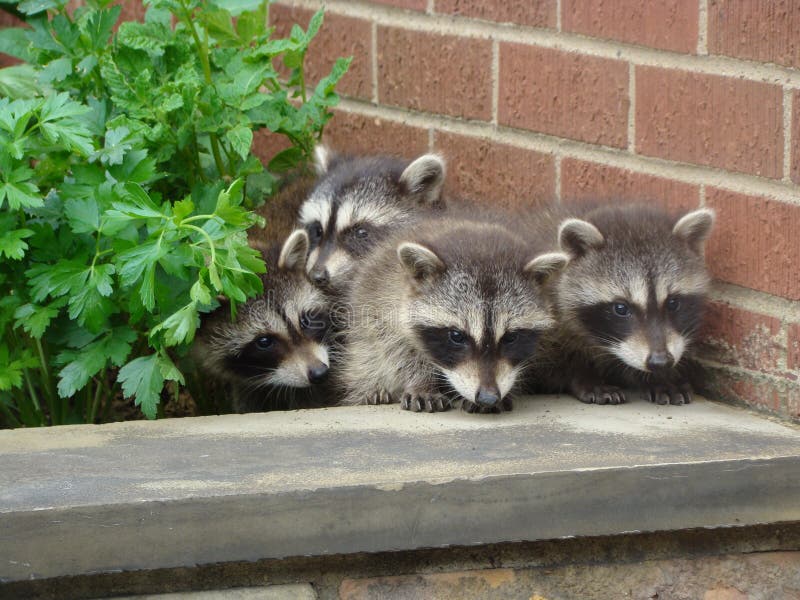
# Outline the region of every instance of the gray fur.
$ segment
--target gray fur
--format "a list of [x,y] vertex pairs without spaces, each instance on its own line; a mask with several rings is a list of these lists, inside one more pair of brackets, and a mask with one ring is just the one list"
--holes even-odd
[[[405,409],[434,411],[447,409],[453,400],[460,400],[469,412],[479,410],[474,397],[466,398],[454,391],[470,377],[468,364],[443,369],[429,353],[417,333],[419,327],[453,328],[470,332],[476,339],[483,335],[487,319],[497,326],[497,336],[503,335],[504,327],[543,330],[553,325],[552,309],[540,283],[525,270],[538,253],[523,238],[498,221],[488,223],[483,216],[473,220],[467,215],[446,215],[430,218],[395,233],[363,261],[355,276],[349,296],[349,321],[345,330],[346,342],[339,379],[346,404],[400,402]],[[526,365],[509,366],[494,364],[494,374],[503,393],[502,406],[510,411],[510,397],[516,379]],[[553,254],[539,263],[551,273],[560,262]],[[559,254],[562,267],[568,258]]]
[[[562,250],[571,256],[570,264],[554,281],[553,288],[558,324],[545,341],[547,349],[537,368],[535,389],[550,392],[567,390],[585,402],[618,404],[625,401],[625,388],[643,389],[650,400],[680,404],[690,401],[692,392],[687,379],[691,361],[689,355],[702,318],[703,302],[711,282],[703,258],[703,243],[712,228],[713,213],[701,209],[676,220],[660,210],[636,206],[609,206],[590,211],[581,220],[573,218],[564,221],[558,231]],[[621,339],[598,337],[589,330],[586,320],[592,306],[609,305],[608,320],[614,320],[613,305],[619,302],[642,309],[629,324],[634,329]],[[654,354],[653,339],[663,343],[670,358],[677,362],[673,368],[655,371],[649,368],[649,357]],[[687,295],[698,300],[684,303],[680,332],[674,327],[677,314],[669,315],[666,306],[668,299]]]

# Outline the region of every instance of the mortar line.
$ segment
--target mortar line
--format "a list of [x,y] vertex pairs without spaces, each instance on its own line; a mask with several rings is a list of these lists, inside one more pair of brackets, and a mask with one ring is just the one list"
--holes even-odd
[[493,125],[497,126],[498,122],[499,98],[499,79],[500,75],[499,68],[499,43],[497,40],[493,40],[492,45],[492,65],[491,69],[492,77],[492,106],[491,121]]
[[738,308],[776,318],[783,322],[795,322],[800,320],[800,301],[793,301],[756,290],[716,280],[713,284],[709,294],[710,299],[727,303]]
[[556,29],[558,32],[562,32],[562,0],[556,0]]
[[371,64],[372,86],[372,101],[377,104],[379,103],[378,72],[378,44],[377,40],[378,34],[378,25],[373,20],[371,30],[371,47],[372,59]]
[[295,0],[295,5],[315,9],[325,5],[331,12],[376,22],[380,25],[386,25],[424,32],[458,36],[464,38],[489,39],[542,47],[620,61],[632,62],[638,66],[651,66],[689,71],[695,73],[730,77],[800,88],[800,71],[783,66],[722,56],[685,54],[578,35],[573,33],[523,26],[508,27],[502,24],[456,16],[407,11],[394,7],[372,4],[366,0]]
[[562,204],[561,189],[561,164],[562,158],[560,155],[556,154],[554,158],[554,168],[555,174],[554,191],[555,199],[557,204]]
[[780,180],[772,180],[748,174],[728,171],[719,168],[682,163],[660,158],[631,154],[625,150],[557,137],[541,133],[516,129],[484,122],[466,121],[451,117],[423,113],[385,106],[378,106],[358,100],[343,98],[339,108],[345,111],[412,125],[423,128],[435,128],[446,132],[486,139],[490,141],[548,154],[554,154],[586,161],[596,162],[653,176],[675,180],[695,185],[707,185],[745,194],[757,195],[800,206],[800,198],[796,187]]
[[699,207],[702,208],[706,207],[706,185],[702,183],[699,187]]
[[699,0],[698,31],[697,54],[700,55],[708,55],[708,0]]
[[629,96],[628,126],[627,130],[628,138],[628,151],[635,154],[636,126],[636,87],[635,66],[633,63],[629,63],[629,88],[628,92]]
[[435,14],[435,5],[434,7],[435,0],[428,0],[426,10],[426,14],[431,15]]
[[792,147],[792,91],[786,87],[783,91],[783,131],[784,141],[783,148],[783,181],[791,184],[791,169]]

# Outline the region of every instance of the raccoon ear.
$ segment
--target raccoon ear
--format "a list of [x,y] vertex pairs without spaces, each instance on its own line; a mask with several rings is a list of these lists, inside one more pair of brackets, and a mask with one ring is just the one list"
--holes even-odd
[[538,285],[544,283],[548,277],[562,270],[569,261],[569,257],[563,253],[556,252],[539,255],[533,259],[524,266],[523,271],[533,276]]
[[295,270],[304,270],[310,245],[308,236],[305,230],[298,229],[291,233],[284,243],[279,256],[278,265],[278,269]]
[[572,218],[562,222],[559,228],[558,239],[561,250],[569,254],[573,259],[584,255],[589,249],[601,246],[605,241],[603,236],[599,230],[589,222]]
[[714,223],[715,217],[714,211],[707,209],[700,209],[689,213],[684,216],[674,225],[672,233],[677,237],[686,241],[690,248],[699,253],[703,251],[704,243],[710,233]]
[[435,253],[426,247],[415,243],[407,242],[399,245],[397,251],[397,255],[401,263],[406,270],[415,280],[420,281],[428,279],[445,270],[445,265]]
[[333,158],[335,154],[333,151],[323,144],[318,144],[314,150],[314,168],[317,175],[320,176],[324,175],[328,171]]
[[399,180],[409,194],[422,197],[426,203],[433,203],[439,200],[445,176],[445,163],[442,157],[434,154],[427,154],[418,158],[408,165],[401,175]]

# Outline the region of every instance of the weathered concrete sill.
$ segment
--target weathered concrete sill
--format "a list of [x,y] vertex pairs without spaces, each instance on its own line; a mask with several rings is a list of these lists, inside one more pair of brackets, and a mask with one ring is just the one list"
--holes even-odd
[[660,407],[641,402],[616,407],[585,406],[570,398],[537,397],[518,403],[514,413],[501,415],[468,415],[459,411],[437,415],[405,413],[396,406],[347,408],[0,432],[0,581],[6,581],[309,555],[314,556],[611,534],[784,523],[800,519],[800,429],[704,400],[685,407]]

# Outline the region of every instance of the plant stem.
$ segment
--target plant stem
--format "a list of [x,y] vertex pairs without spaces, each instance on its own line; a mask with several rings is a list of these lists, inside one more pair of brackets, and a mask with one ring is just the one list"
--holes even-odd
[[[40,426],[44,424],[43,414],[42,413],[40,404],[35,389],[32,384],[27,368],[23,368],[23,374],[30,396],[32,404],[33,403],[36,413],[39,418],[39,424]],[[51,422],[53,422],[53,416],[51,413]]]
[[[205,41],[202,42],[196,31],[192,16],[184,0],[181,0],[181,5],[184,10],[184,21],[190,31],[198,50],[198,57],[201,63],[206,83],[213,87],[213,83],[209,57],[208,52],[208,34],[205,30]],[[226,176],[226,171],[220,155],[218,139],[214,133],[209,133],[209,137],[213,156],[220,176]]]
[[201,228],[194,225],[186,225],[185,222],[180,225],[198,232],[204,236],[209,246],[210,251],[211,255],[211,264],[215,264],[216,260],[216,253],[214,243],[211,237],[206,231]]
[[87,423],[92,424],[94,423],[98,408],[101,394],[105,386],[101,383],[105,380],[107,370],[103,369],[100,374],[100,379],[96,383],[96,390],[93,401],[91,405],[89,414],[86,420]]

